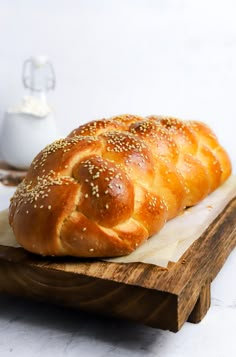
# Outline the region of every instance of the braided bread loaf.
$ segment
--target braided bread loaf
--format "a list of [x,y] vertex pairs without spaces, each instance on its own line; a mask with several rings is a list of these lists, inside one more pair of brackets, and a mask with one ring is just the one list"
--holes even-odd
[[27,250],[44,255],[68,255],[84,257],[106,257],[127,255],[152,235],[160,230],[166,221],[177,215],[186,207],[196,204],[225,181],[231,173],[231,164],[228,156],[210,129],[204,123],[193,121],[181,121],[174,118],[153,116],[145,118],[131,115],[122,115],[111,119],[94,121],[81,126],[64,139],[54,142],[39,153],[32,163],[26,178],[19,186],[11,202],[9,219],[17,240]]

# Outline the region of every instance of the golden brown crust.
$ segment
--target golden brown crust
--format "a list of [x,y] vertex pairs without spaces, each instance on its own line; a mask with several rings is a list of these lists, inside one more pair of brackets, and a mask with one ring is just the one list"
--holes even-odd
[[19,186],[11,202],[9,220],[18,242],[29,251],[45,255],[68,255],[84,257],[105,257],[129,254],[153,234],[159,231],[166,221],[179,214],[185,207],[196,204],[214,190],[228,178],[231,172],[231,165],[228,155],[219,143],[215,135],[204,123],[193,121],[182,121],[172,117],[152,116],[147,118],[131,115],[123,115],[108,119],[97,120],[81,126],[64,139],[56,141],[39,153],[32,163],[26,178]]

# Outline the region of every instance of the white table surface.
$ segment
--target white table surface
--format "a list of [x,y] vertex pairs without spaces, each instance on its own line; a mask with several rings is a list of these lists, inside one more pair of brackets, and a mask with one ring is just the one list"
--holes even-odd
[[[17,103],[22,92],[21,75],[22,62],[29,56],[40,53],[47,53],[54,63],[57,77],[57,89],[49,98],[56,109],[56,118],[61,131],[66,134],[81,123],[91,119],[123,113],[147,114],[171,114],[185,118],[201,119],[212,126],[231,156],[235,171],[236,166],[235,143],[236,95],[236,5],[234,0],[171,0],[167,1],[147,0],[43,0],[36,2],[29,0],[0,0],[0,7],[0,125],[6,108]],[[95,357],[115,356],[180,357],[236,357],[236,250],[234,250],[212,284],[212,301],[211,308],[202,322],[196,325],[187,322],[177,334],[127,322],[93,316],[80,312],[12,297],[0,295],[0,357],[68,356]],[[11,193],[0,185],[0,209],[6,207]]]

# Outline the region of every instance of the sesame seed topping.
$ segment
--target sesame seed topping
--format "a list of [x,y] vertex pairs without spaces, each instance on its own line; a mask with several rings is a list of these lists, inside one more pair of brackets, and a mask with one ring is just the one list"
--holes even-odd
[[33,160],[32,165],[35,170],[39,167],[43,167],[47,161],[48,157],[59,150],[61,150],[65,153],[71,151],[72,147],[76,145],[80,142],[85,140],[90,143],[91,143],[98,140],[97,138],[93,137],[89,137],[89,141],[87,137],[87,141],[84,136],[74,136],[73,138],[69,138],[61,139],[55,141],[51,144],[46,147],[42,152],[40,156],[38,156]]
[[[18,186],[14,194],[13,199],[17,206],[20,206],[26,204],[32,204],[33,208],[37,208],[37,204],[35,202],[39,200],[41,201],[49,195],[46,193],[51,191],[49,187],[73,184],[78,184],[72,177],[66,176],[56,177],[50,173],[41,177],[37,176],[34,184],[31,180],[29,184],[26,179],[21,182]],[[43,204],[38,206],[42,209]]]

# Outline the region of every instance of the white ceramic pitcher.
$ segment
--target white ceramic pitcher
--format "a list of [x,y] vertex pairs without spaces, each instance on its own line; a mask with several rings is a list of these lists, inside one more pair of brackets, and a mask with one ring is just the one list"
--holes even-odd
[[60,137],[55,121],[54,114],[47,102],[46,92],[55,88],[55,75],[52,65],[44,55],[31,58],[24,62],[23,71],[23,83],[28,92],[28,94],[22,98],[20,105],[16,108],[10,109],[5,112],[0,139],[0,149],[2,158],[10,165],[19,169],[27,169],[38,152],[48,144]]

